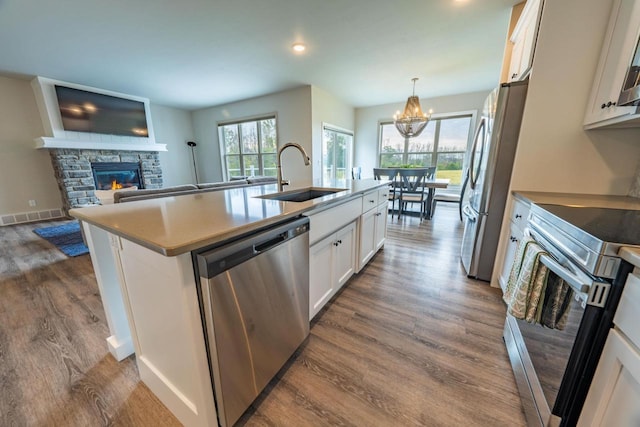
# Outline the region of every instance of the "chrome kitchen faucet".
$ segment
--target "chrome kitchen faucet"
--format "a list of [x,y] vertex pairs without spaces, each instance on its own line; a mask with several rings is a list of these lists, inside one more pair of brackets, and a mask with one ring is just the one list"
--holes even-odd
[[284,145],[278,150],[277,159],[277,173],[278,191],[283,191],[283,187],[290,184],[289,180],[283,180],[282,176],[281,155],[284,150],[289,147],[294,147],[298,149],[301,153],[303,157],[304,163],[306,166],[310,165],[310,158],[304,149],[300,144],[291,142]]

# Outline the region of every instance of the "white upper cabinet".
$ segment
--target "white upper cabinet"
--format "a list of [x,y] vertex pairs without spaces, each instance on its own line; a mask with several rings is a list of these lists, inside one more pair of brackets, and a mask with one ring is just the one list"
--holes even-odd
[[542,5],[542,0],[528,0],[509,39],[511,46],[511,58],[509,66],[508,81],[516,81],[523,80],[529,73],[531,69],[537,36]]
[[[587,129],[620,124],[632,125],[626,122],[640,118],[636,107],[618,107],[617,103],[627,71],[632,59],[640,33],[640,1],[632,0],[615,0],[613,5],[605,38],[603,42],[602,49],[584,121],[584,125]],[[640,126],[640,121],[633,125]]]

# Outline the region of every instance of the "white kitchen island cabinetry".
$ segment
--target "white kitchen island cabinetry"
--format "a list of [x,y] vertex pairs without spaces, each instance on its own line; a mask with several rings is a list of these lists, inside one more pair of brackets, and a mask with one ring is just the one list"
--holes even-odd
[[372,180],[335,182],[334,188],[344,189],[326,196],[300,202],[280,201],[265,197],[277,191],[275,184],[159,198],[119,204],[72,209],[69,214],[81,220],[109,326],[107,341],[109,349],[118,361],[134,353],[141,379],[168,409],[186,426],[210,426],[218,424],[216,409],[198,295],[199,278],[195,276],[192,254],[203,249],[216,247],[306,214],[314,225],[309,232],[309,238],[319,242],[332,235],[348,249],[336,255],[337,290],[355,271],[357,243],[356,222],[362,211],[362,194],[383,187],[383,183]]
[[[584,126],[588,129],[614,125],[627,126],[640,126],[640,114],[636,113],[636,107],[621,107],[616,105],[640,34],[640,2],[633,0],[616,0],[613,4],[606,34],[602,46],[601,53],[585,115]],[[634,123],[625,123],[632,120]]]
[[309,315],[311,320],[341,287],[356,272],[357,236],[357,218],[361,215],[362,197],[358,197],[345,203],[315,213],[312,211],[307,214],[310,220],[310,237],[309,270],[310,274],[309,287]]
[[386,237],[388,209],[388,188],[382,188],[375,191],[365,193],[362,200],[362,214],[359,220],[359,239],[358,262],[357,271],[359,272],[371,259],[375,254],[384,244]]
[[512,202],[509,226],[510,230],[508,237],[508,242],[505,243],[505,253],[503,258],[502,269],[499,278],[500,287],[504,290],[506,286],[519,242],[523,237],[526,226],[530,208],[530,203],[524,200],[512,196]]
[[637,325],[640,321],[640,278],[635,274],[629,274],[614,320],[615,327],[609,334],[578,423],[579,427],[595,427],[636,426],[640,425],[640,330]]
[[318,242],[310,247],[309,270],[310,274],[309,291],[310,304],[309,311],[310,321],[331,298],[349,279],[355,273],[356,261],[356,222],[354,221],[335,233]]

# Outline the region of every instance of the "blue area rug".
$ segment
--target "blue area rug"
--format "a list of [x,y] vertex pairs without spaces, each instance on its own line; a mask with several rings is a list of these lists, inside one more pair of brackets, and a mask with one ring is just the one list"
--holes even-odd
[[73,221],[65,224],[39,228],[33,230],[36,234],[53,244],[65,254],[68,256],[73,257],[88,253],[89,251],[82,238],[80,227],[78,221]]

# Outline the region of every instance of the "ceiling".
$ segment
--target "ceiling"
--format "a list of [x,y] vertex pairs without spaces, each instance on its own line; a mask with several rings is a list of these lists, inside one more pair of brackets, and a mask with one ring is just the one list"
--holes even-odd
[[[26,0],[0,0],[0,74],[28,78],[36,75],[123,93],[150,98],[152,102],[190,110],[223,104],[305,85],[314,85],[357,107],[404,101],[411,92],[411,77],[419,77],[415,92],[422,98],[485,90],[498,84],[511,6],[521,0],[184,0],[66,0],[48,1]],[[305,42],[308,51],[300,55],[292,53],[291,44]]]

